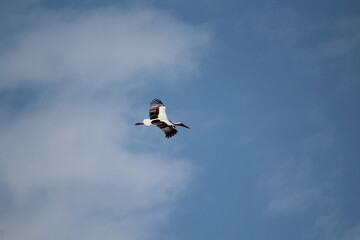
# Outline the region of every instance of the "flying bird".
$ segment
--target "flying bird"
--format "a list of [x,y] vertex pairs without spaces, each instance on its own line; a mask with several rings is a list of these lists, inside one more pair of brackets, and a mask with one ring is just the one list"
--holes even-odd
[[135,123],[135,125],[144,125],[146,126],[155,125],[161,129],[165,134],[165,138],[169,138],[173,136],[178,132],[176,128],[176,126],[181,126],[189,129],[190,128],[181,122],[175,122],[175,123],[168,119],[168,118],[166,114],[166,108],[162,101],[158,99],[153,99],[150,103],[150,107],[149,111],[150,119],[144,119],[143,122]]

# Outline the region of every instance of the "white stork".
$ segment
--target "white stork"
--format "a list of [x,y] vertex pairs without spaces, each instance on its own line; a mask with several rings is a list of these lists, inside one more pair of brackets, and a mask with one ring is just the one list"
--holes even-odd
[[144,119],[143,122],[135,123],[135,125],[143,125],[150,126],[151,124],[155,125],[161,129],[165,134],[166,138],[169,138],[177,134],[177,131],[176,126],[183,126],[181,127],[190,128],[184,124],[180,122],[173,123],[171,120],[169,120],[166,114],[166,108],[162,101],[158,99],[155,99],[150,102],[150,107],[149,111],[150,119]]

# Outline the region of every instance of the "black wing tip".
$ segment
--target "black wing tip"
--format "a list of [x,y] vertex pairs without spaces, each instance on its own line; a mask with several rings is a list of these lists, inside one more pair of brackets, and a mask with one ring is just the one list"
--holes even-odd
[[167,133],[165,135],[166,138],[170,138],[177,134],[178,131],[175,129],[174,130]]
[[156,99],[154,99],[150,102],[151,104],[154,103],[159,104],[163,104],[161,100],[154,98]]

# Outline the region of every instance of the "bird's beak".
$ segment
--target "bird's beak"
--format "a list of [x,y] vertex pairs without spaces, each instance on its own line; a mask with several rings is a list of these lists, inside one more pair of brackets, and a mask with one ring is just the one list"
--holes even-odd
[[190,129],[189,127],[182,123],[181,122],[180,126]]
[[135,123],[135,125],[144,125],[144,123]]

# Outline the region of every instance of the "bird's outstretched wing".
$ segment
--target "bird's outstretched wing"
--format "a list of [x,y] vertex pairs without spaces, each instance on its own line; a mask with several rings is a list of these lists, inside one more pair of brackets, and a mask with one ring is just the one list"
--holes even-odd
[[155,125],[161,129],[165,134],[166,138],[169,138],[173,136],[178,133],[177,129],[172,126],[170,126],[165,123],[157,119],[152,121],[152,124]]
[[162,102],[161,100],[157,99],[153,99],[150,103],[150,107],[149,111],[150,119],[158,119],[159,117],[159,113],[165,113],[165,106]]

